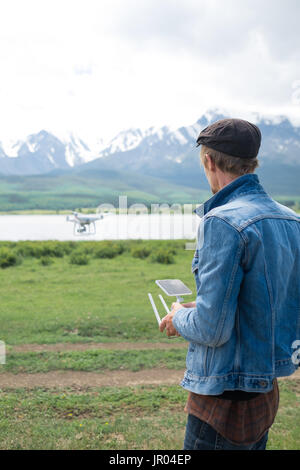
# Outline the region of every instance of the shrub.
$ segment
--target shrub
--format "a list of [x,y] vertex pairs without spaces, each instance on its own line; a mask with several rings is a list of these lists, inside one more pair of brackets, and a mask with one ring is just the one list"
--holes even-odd
[[174,258],[173,253],[167,250],[159,249],[152,252],[150,259],[151,262],[157,262],[163,264],[173,264],[174,262]]
[[162,246],[161,251],[166,251],[170,254],[172,255],[176,255],[177,253],[177,247],[173,246],[169,246],[165,248],[163,248]]
[[81,265],[86,265],[89,263],[89,259],[87,255],[80,251],[75,251],[71,254],[70,259],[70,264]]
[[76,251],[80,250],[82,252],[86,254],[92,254],[96,251],[97,251],[99,244],[99,242],[93,241],[78,241],[77,244],[77,249]]
[[166,240],[161,240],[156,242],[156,249],[158,250],[167,251],[172,254],[174,255],[177,253],[178,249],[184,249],[184,245],[183,244],[173,240],[172,241]]
[[18,253],[14,252],[8,248],[4,247],[0,248],[0,266],[1,268],[5,268],[18,265],[19,264],[21,264],[22,260],[21,256]]
[[40,264],[44,266],[47,266],[53,263],[53,259],[47,256],[42,256],[40,259]]
[[136,246],[138,247],[133,247],[131,250],[131,255],[134,257],[138,258],[143,259],[147,258],[150,254],[151,253],[151,249],[149,247],[145,246]]
[[66,254],[70,254],[72,251],[76,249],[78,245],[77,242],[73,241],[65,241],[63,242],[59,242],[60,245],[65,255]]
[[35,242],[29,242],[25,241],[27,242],[19,242],[18,246],[17,247],[17,251],[21,256],[26,257],[40,257],[39,254],[39,244]]
[[113,258],[123,253],[125,249],[124,245],[120,244],[121,243],[107,242],[102,242],[95,250],[93,255],[97,258]]
[[64,252],[63,245],[55,242],[46,242],[42,244],[41,245],[40,250],[39,257],[43,256],[47,256],[58,257],[60,258],[64,256]]
[[65,253],[69,253],[71,250],[69,243],[48,241],[38,242],[40,241],[26,241],[24,242],[19,242],[18,247],[17,245],[17,250],[20,255],[24,257],[32,257],[39,258],[47,256],[56,257],[63,257]]

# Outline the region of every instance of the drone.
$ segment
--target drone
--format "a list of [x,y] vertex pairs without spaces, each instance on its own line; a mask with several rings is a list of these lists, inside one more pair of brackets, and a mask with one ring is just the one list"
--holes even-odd
[[72,211],[73,217],[67,216],[66,221],[73,222],[73,231],[74,235],[92,235],[96,234],[96,221],[104,219],[105,216],[110,215],[110,213],[103,213],[96,215],[84,214],[77,212]]

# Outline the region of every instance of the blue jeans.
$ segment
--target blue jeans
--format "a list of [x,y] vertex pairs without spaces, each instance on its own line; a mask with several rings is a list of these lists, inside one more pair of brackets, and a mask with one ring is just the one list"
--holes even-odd
[[188,415],[184,445],[184,450],[265,450],[268,437],[268,432],[264,435],[260,441],[249,445],[235,445],[228,441],[223,437],[208,424],[193,415]]

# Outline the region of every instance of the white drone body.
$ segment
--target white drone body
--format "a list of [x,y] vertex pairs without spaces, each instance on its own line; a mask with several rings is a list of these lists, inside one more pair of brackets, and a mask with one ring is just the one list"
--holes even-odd
[[66,220],[69,222],[73,222],[73,231],[74,235],[92,235],[96,234],[96,226],[95,222],[102,219],[106,216],[111,214],[107,213],[104,213],[96,215],[84,214],[77,212],[72,212],[74,217],[67,216]]

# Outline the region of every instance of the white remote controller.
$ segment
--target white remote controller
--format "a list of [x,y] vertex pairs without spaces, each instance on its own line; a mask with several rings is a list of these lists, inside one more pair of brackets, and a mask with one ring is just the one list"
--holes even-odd
[[[161,323],[161,319],[159,315],[158,311],[152,296],[151,293],[148,293],[148,296],[150,301],[156,318],[159,326]],[[170,312],[170,311],[162,295],[159,295],[159,297],[168,315]],[[176,336],[168,336],[168,339],[172,339],[178,337]]]

